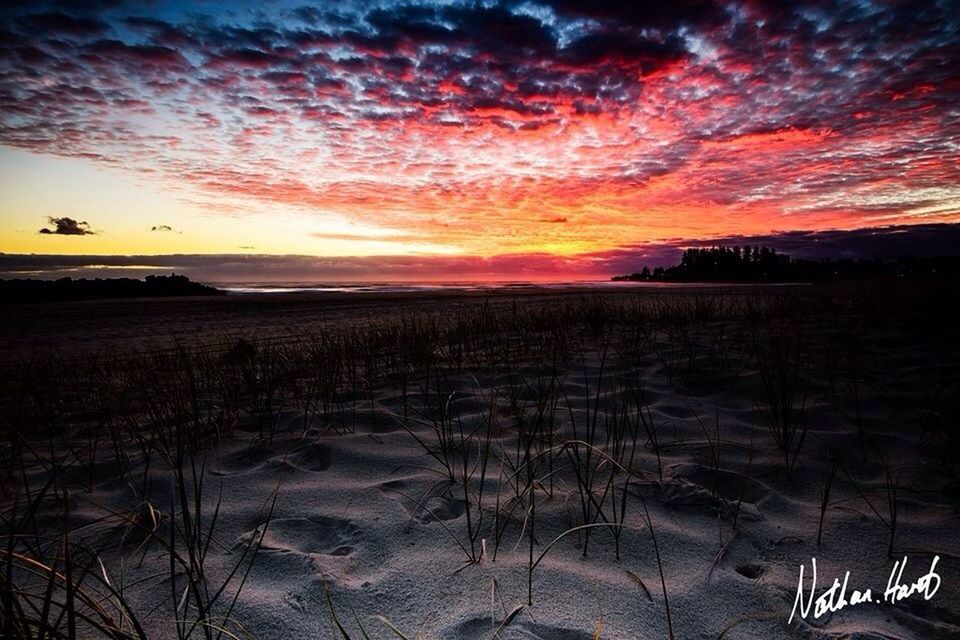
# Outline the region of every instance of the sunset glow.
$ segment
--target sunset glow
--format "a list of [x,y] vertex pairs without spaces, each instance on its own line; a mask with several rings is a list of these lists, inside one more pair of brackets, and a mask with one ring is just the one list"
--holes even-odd
[[[659,243],[777,233],[960,221],[960,56],[957,13],[950,2],[913,4],[877,2],[798,3],[788,12],[766,2],[673,2],[659,9],[618,9],[632,3],[555,1],[503,3],[417,2],[346,3],[328,11],[294,3],[217,5],[89,3],[83,11],[27,4],[4,9],[0,44],[0,251],[10,254],[107,255],[234,254],[321,256],[437,256],[438,262],[533,254],[547,266]],[[38,234],[50,217],[88,222],[91,234]]]

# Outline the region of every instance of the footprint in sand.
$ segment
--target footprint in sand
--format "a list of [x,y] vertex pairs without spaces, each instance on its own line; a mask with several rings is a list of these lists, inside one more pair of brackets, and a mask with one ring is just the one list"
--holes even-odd
[[696,465],[681,464],[674,467],[672,473],[663,483],[661,498],[666,504],[674,506],[707,506],[712,509],[723,504],[734,506],[739,510],[740,516],[756,520],[762,519],[761,507],[772,495],[772,491],[760,482],[733,471],[718,469],[715,476],[713,470]]
[[442,494],[441,496],[433,496],[422,502],[424,507],[411,514],[418,520],[423,523],[428,523],[437,520],[445,521],[459,518],[465,511],[465,501]]
[[445,521],[457,519],[465,513],[465,502],[446,493],[439,495],[425,496],[414,487],[404,480],[394,480],[379,484],[379,489],[401,505],[404,510],[415,520],[421,523],[429,523],[438,520]]
[[[590,640],[595,636],[591,633],[557,626],[539,624],[525,621],[521,622],[515,621],[499,631],[496,637],[502,640]],[[487,640],[493,637],[497,629],[496,625],[492,625],[490,617],[475,617],[467,620],[457,626],[450,637],[454,637],[464,640]]]
[[290,594],[285,595],[283,599],[286,604],[300,613],[306,613],[307,609],[306,601],[304,599],[301,595],[289,593]]
[[238,450],[219,457],[212,467],[212,474],[219,476],[228,476],[249,473],[258,469],[265,464],[275,455],[274,451],[264,446],[254,445],[242,447]]
[[220,476],[242,475],[262,471],[276,472],[285,471],[296,471],[319,472],[329,468],[332,460],[330,449],[326,444],[315,442],[299,447],[289,454],[281,455],[273,450],[262,446],[246,447],[222,457],[213,465],[212,474]]
[[[349,520],[322,516],[313,516],[308,518],[292,518],[276,519],[270,523],[262,542],[261,551],[310,555],[346,556],[353,552],[360,529]],[[254,535],[259,535],[262,527],[258,527],[242,536],[237,546],[248,544]]]
[[305,471],[318,472],[326,470],[331,466],[332,458],[330,449],[327,445],[317,442],[313,442],[297,449],[287,457],[287,462],[297,469]]
[[756,479],[750,478],[739,472],[721,468],[716,470],[716,475],[713,469],[693,464],[682,464],[675,467],[674,474],[711,492],[715,486],[718,493],[729,502],[735,502],[740,498],[744,502],[757,504],[762,502],[770,495],[771,491]]
[[754,563],[748,563],[746,564],[738,565],[735,570],[739,574],[751,580],[758,580],[766,571],[766,567],[762,565]]

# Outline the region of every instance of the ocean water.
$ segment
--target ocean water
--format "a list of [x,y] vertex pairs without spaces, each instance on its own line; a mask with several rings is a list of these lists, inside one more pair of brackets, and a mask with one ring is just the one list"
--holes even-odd
[[637,288],[684,288],[710,286],[718,284],[642,282],[599,280],[594,281],[544,282],[469,282],[447,283],[257,283],[224,283],[210,282],[213,286],[232,294],[305,293],[309,292],[364,293],[432,292],[445,291],[524,290],[541,290],[562,289],[574,287],[610,289]]

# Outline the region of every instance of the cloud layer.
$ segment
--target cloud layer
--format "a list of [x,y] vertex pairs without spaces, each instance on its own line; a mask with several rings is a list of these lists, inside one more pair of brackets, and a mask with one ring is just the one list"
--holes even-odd
[[960,6],[954,1],[807,0],[796,2],[678,0],[664,4],[553,0],[491,3],[410,1],[339,3],[334,11],[308,7],[262,10],[233,5],[167,8],[151,16],[140,3],[14,4],[5,10],[0,31],[0,145],[86,159],[206,193],[211,206],[224,194],[339,214],[364,224],[407,229],[423,239],[475,254],[539,252],[575,254],[661,240],[960,219]]

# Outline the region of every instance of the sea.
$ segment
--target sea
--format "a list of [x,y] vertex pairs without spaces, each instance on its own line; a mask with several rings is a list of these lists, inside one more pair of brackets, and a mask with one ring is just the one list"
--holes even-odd
[[[305,283],[299,282],[277,283],[227,283],[209,282],[214,286],[231,294],[240,294],[244,295],[290,293],[366,293],[437,292],[513,290],[522,291],[544,291],[568,289],[572,287],[596,289],[659,288],[694,288],[708,286],[716,287],[720,283],[677,283],[614,281],[609,280],[587,281],[578,280],[565,282],[560,281],[542,282],[507,282],[499,281],[477,282],[407,283]],[[757,286],[749,285],[735,284],[719,286]]]

